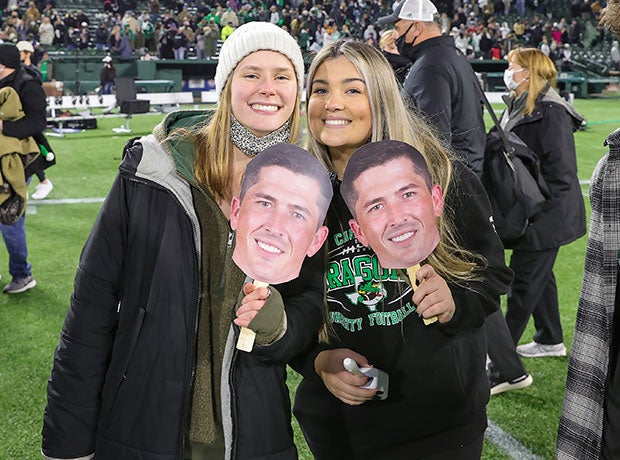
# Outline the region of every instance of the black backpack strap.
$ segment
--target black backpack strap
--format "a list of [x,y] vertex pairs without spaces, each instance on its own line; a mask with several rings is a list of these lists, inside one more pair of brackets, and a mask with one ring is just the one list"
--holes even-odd
[[475,86],[487,110],[493,121],[495,127],[502,142],[507,152],[511,152],[514,150],[507,138],[505,132],[501,126],[497,117],[491,105],[478,82],[476,82],[474,86]]

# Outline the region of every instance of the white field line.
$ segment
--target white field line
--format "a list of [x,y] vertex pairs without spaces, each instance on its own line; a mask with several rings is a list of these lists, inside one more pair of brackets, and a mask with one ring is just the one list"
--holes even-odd
[[106,198],[77,198],[73,199],[47,199],[39,200],[29,199],[27,202],[26,214],[31,215],[37,214],[37,206],[42,205],[51,205],[74,204],[103,203]]
[[585,189],[585,191],[582,191],[582,195],[587,198],[589,198],[589,193],[590,179],[586,180],[581,180],[579,181],[580,185],[584,186],[588,186]]
[[533,453],[517,440],[503,430],[491,420],[488,420],[488,427],[485,433],[485,438],[489,441],[496,445],[514,460],[540,460],[540,458]]
[[73,199],[69,198],[67,199],[47,199],[39,200],[29,199],[27,204],[30,208],[30,206],[44,205],[69,204],[73,204],[96,203],[102,203],[106,198],[77,198]]

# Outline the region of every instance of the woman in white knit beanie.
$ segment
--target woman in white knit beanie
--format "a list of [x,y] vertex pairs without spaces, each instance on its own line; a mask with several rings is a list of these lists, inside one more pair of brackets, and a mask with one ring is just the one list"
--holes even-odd
[[[290,402],[286,385],[286,363],[308,345],[316,335],[322,314],[322,276],[309,276],[305,266],[296,282],[254,289],[232,260],[234,240],[229,221],[231,199],[239,194],[242,176],[250,159],[272,144],[297,140],[304,67],[301,53],[292,36],[271,23],[252,22],[236,29],[222,47],[215,78],[220,101],[214,113],[203,111],[180,111],[169,114],[149,135],[127,143],[119,172],[82,253],[74,292],[54,361],[44,419],[42,452],[47,458],[66,459],[240,459],[263,458],[293,460],[297,458],[291,427]],[[240,329],[236,324],[250,328],[257,334],[251,353],[235,348]],[[272,204],[267,197],[255,204],[267,208]],[[262,241],[261,245],[267,253],[279,252]]]
[[[304,80],[304,65],[300,50],[295,40],[284,30],[270,23],[262,22],[252,22],[240,26],[224,43],[221,48],[215,77],[216,91],[218,95],[218,107],[212,119],[197,135],[197,151],[208,151],[208,155],[197,155],[195,173],[199,182],[204,183],[221,203],[225,205],[240,185],[242,172],[250,159],[265,148],[279,142],[293,142],[297,139],[300,117],[300,104]],[[236,172],[229,169],[233,163],[237,165]],[[235,83],[238,83],[239,92],[235,91]],[[271,84],[266,86],[268,80]]]

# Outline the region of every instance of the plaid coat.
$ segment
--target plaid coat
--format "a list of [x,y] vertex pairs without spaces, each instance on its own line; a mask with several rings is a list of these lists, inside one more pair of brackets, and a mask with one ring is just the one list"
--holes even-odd
[[602,441],[605,387],[607,377],[618,272],[618,259],[620,247],[620,160],[620,127],[608,136],[605,143],[611,149],[599,162],[593,174],[590,187],[590,199],[592,209],[584,272],[574,336],[569,364],[564,404],[558,432],[557,447],[557,459],[600,459]]

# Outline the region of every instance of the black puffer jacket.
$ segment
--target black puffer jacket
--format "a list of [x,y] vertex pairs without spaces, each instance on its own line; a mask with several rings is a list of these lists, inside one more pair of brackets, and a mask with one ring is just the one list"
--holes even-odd
[[[82,254],[69,310],[54,359],[43,426],[43,452],[50,457],[73,458],[94,453],[97,460],[183,460],[195,365],[197,316],[201,299],[229,311],[230,319],[245,276],[233,263],[229,224],[214,200],[205,195],[207,222],[197,219],[191,185],[178,171],[192,171],[193,145],[162,148],[157,137],[150,135],[127,146],[119,173],[95,223]],[[311,280],[306,266],[297,281],[276,287],[284,299],[287,323],[285,336],[265,347],[255,346],[252,353],[238,352],[234,347],[239,329],[231,324],[222,365],[222,413],[214,415],[223,425],[227,459],[289,460],[297,458],[290,423],[290,404],[286,381],[286,362],[315,336],[321,319],[321,299],[322,279],[319,269]],[[202,111],[171,114],[164,123],[188,126],[205,120]],[[206,247],[201,247],[202,234],[212,235]]]

